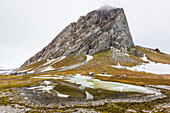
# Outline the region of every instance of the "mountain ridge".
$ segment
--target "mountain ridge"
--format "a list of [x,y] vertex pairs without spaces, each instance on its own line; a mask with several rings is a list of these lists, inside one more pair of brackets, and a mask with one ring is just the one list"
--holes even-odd
[[123,50],[125,52],[134,45],[131,35],[126,17],[123,9],[121,8],[109,8],[109,10],[100,10],[102,9],[92,11],[85,16],[80,16],[80,17],[77,22],[74,22],[69,25],[62,31],[45,47],[39,52],[25,62],[21,67],[21,68],[30,64],[34,62],[43,60],[48,59],[52,59],[63,56],[69,56],[74,54],[76,56],[80,55],[85,54],[93,55],[104,50],[108,49],[112,47]]

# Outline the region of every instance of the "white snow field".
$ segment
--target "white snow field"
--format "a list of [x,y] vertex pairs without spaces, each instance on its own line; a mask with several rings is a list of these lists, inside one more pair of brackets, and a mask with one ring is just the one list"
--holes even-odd
[[112,66],[112,67],[125,69],[135,71],[145,72],[149,73],[158,74],[170,74],[170,65],[169,64],[157,63],[151,61],[147,59],[148,58],[144,55],[143,59],[142,57],[141,59],[145,61],[147,61],[150,63],[143,63],[142,65],[132,66],[134,67],[121,66],[118,62],[118,65],[117,66],[113,65]]

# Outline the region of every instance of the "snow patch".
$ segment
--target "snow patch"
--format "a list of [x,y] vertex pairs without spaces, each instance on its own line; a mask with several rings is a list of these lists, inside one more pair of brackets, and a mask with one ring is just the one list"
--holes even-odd
[[91,61],[89,60],[93,59],[93,56],[87,55],[85,56],[87,57],[86,61],[81,63],[69,66],[60,68],[58,71],[64,71],[68,70],[73,69],[82,65],[86,62]]
[[101,74],[95,74],[101,76],[111,77],[113,75]]
[[112,66],[112,67],[125,69],[133,71],[137,71],[150,73],[159,74],[170,74],[170,65],[168,64],[156,63],[149,60],[148,60],[146,56],[145,57],[145,54],[143,58],[140,58],[144,61],[150,62],[148,63],[144,63],[141,65],[139,65],[131,67],[125,66],[121,66],[118,62],[118,65],[117,66],[113,65]]
[[53,82],[50,81],[42,81],[47,85],[49,85]]
[[25,101],[26,100],[30,99],[28,97],[24,97]]
[[144,55],[141,59],[144,61],[146,61],[150,62],[146,56],[145,53]]
[[92,100],[93,99],[93,95],[86,91],[85,93],[86,95],[86,100]]
[[26,73],[30,74],[35,72],[33,69],[32,71],[29,71]]
[[[43,64],[43,66],[46,65],[53,63],[54,61],[56,61],[56,59],[52,59],[52,60],[47,60],[47,62],[45,64]],[[57,60],[58,60],[58,59]]]
[[25,95],[25,93],[20,93],[20,95]]
[[42,57],[41,57],[37,60],[40,61],[42,60]]
[[44,87],[45,86],[35,86],[37,87],[32,87],[26,89],[36,89]]
[[55,87],[51,86],[45,86],[40,89],[36,89],[38,90],[42,90],[43,92],[47,91],[45,92],[51,93],[50,90],[51,90]]
[[81,63],[69,66],[65,67],[63,67],[56,71],[64,71],[68,70],[73,69],[80,66],[84,64],[84,63],[85,62]]
[[130,55],[126,53],[124,53],[125,55],[129,57]]
[[[66,58],[66,56],[62,56],[56,59],[52,59],[52,60],[50,60],[46,63],[44,65],[49,65],[48,67],[45,68],[45,69],[41,70],[41,72],[45,72],[45,71],[51,71],[51,70],[54,70],[54,68],[53,67],[51,67],[54,64],[64,59],[64,58]],[[50,64],[50,65],[49,64]]]
[[93,56],[87,55],[86,54],[87,60],[86,58],[86,62],[91,61],[89,60],[93,59]]
[[50,71],[54,69],[55,68],[48,66],[50,67],[48,67],[41,71],[41,72]]
[[33,69],[34,68],[31,68],[24,70],[18,72],[27,72]]
[[67,98],[71,95],[62,94],[54,90],[57,94],[58,97]]
[[45,92],[51,93],[50,90],[51,90],[55,87],[53,86],[38,86],[34,87],[31,87],[26,89],[31,89],[42,90],[43,92],[47,91]]

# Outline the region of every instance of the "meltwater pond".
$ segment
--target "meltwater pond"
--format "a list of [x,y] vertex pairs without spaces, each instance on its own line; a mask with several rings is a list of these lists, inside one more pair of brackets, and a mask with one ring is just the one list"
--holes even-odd
[[32,78],[39,79],[47,79],[40,83],[40,86],[32,86],[25,89],[24,88],[24,93],[30,95],[29,99],[35,100],[41,103],[49,104],[50,103],[54,103],[73,102],[88,101],[88,100],[92,101],[112,99],[112,100],[116,99],[116,101],[121,101],[129,99],[133,101],[139,100],[141,101],[150,100],[153,96],[154,100],[156,96],[156,98],[160,98],[163,94],[158,90],[154,88],[145,87],[126,84],[115,82],[104,81],[97,79],[92,78],[94,77],[79,75],[81,74],[76,74],[78,75],[65,77],[63,76],[59,76],[55,75],[55,77],[44,76],[34,77]]

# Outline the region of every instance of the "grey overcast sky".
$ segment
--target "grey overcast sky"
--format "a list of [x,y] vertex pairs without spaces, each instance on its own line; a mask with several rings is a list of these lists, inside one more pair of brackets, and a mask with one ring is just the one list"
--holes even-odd
[[132,36],[134,41],[136,45],[140,45],[153,48],[159,47],[163,52],[170,52],[170,0],[0,0],[0,66],[8,68],[13,68],[18,67],[21,65],[29,58],[39,51],[50,42],[51,42],[54,37],[69,24],[78,20],[79,16],[84,15],[91,11],[99,8],[104,5],[110,5],[114,7],[120,7],[124,8],[127,18]]

